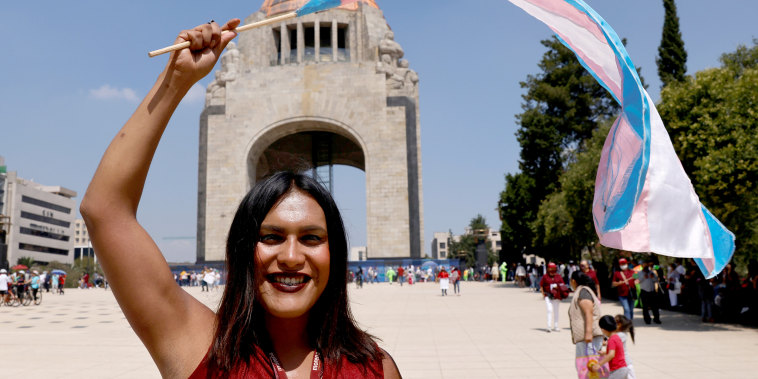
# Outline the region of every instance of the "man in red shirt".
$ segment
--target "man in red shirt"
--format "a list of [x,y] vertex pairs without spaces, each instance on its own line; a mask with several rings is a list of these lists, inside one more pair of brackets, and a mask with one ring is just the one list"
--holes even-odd
[[627,260],[622,257],[619,261],[620,270],[615,271],[612,280],[611,286],[617,289],[619,298],[620,301],[624,310],[624,315],[628,320],[633,320],[633,313],[636,290],[636,280],[634,277],[634,270],[629,269]]
[[582,260],[580,263],[580,267],[581,271],[587,275],[592,279],[595,284],[595,291],[599,300],[602,298],[601,294],[601,290],[599,280],[598,280],[596,271],[590,268],[590,266],[587,260]]
[[[547,332],[551,332],[552,329],[557,332],[560,331],[559,324],[559,305],[562,298],[555,298],[553,290],[558,288],[559,285],[564,283],[562,276],[557,273],[557,265],[554,263],[549,263],[547,267],[547,273],[541,278],[540,283],[541,292],[546,303],[547,313]],[[560,293],[560,291],[556,291],[555,293]]]
[[398,276],[398,280],[401,286],[403,285],[404,277],[404,268],[401,266],[399,266],[397,272]]

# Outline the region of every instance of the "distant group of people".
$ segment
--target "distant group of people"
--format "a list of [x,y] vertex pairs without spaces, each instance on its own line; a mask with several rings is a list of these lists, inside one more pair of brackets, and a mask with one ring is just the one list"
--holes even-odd
[[213,290],[217,290],[218,286],[221,282],[222,276],[218,270],[205,267],[201,272],[183,270],[180,272],[174,274],[174,280],[181,286],[195,287],[200,286],[201,288],[201,292]]
[[[441,295],[446,296],[450,285],[453,284],[453,290],[456,295],[460,295],[460,283],[465,277],[458,267],[452,267],[448,270],[446,266],[438,266],[436,267],[428,266],[424,268],[411,265],[406,266],[388,267],[384,273],[386,280],[390,285],[396,282],[401,286],[405,283],[412,285],[416,282],[438,282],[440,285]],[[359,266],[353,271],[348,271],[349,281],[355,283],[357,288],[361,288],[364,282],[373,283],[379,283],[378,270],[373,267],[369,267],[364,273],[363,267]]]
[[25,270],[18,270],[9,274],[6,269],[0,269],[0,297],[3,301],[7,302],[27,290],[27,288],[31,290],[32,296],[36,302],[42,291],[49,292],[52,287],[53,293],[62,294],[66,276],[57,274],[50,275],[46,270],[40,274],[38,270],[32,270],[28,272]]

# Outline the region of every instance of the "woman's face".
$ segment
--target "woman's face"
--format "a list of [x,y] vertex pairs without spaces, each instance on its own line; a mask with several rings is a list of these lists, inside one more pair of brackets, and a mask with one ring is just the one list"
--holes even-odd
[[270,315],[279,318],[296,318],[307,314],[327,286],[330,270],[330,255],[326,220],[323,210],[311,196],[304,192],[294,189],[286,194],[267,214],[261,225],[255,256],[258,272],[256,283],[260,302]]

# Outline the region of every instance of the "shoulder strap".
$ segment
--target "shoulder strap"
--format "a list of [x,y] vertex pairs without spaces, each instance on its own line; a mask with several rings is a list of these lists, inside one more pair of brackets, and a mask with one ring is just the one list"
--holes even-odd
[[623,270],[620,271],[620,272],[622,276],[622,277],[624,280],[624,285],[629,286],[628,280],[625,275]]

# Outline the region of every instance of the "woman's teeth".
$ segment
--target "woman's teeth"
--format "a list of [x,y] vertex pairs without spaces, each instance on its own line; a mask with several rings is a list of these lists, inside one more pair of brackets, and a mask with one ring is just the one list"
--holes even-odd
[[288,285],[292,286],[301,284],[305,281],[305,277],[304,276],[296,277],[287,277],[277,276],[273,278],[275,282],[282,284]]

